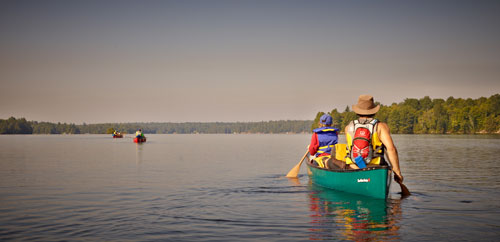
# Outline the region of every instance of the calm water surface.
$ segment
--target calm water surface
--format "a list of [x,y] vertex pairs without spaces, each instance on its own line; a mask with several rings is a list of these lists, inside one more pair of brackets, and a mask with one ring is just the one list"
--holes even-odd
[[320,188],[309,183],[304,164],[298,179],[288,179],[284,176],[301,158],[310,139],[310,135],[149,135],[145,144],[134,144],[131,138],[113,139],[107,135],[37,135],[33,136],[0,136],[0,241],[16,240],[57,241],[255,241],[351,240],[362,241],[498,241],[500,237],[500,164],[500,136],[488,136],[395,135],[394,139],[399,151],[405,183],[414,195],[400,200],[399,185],[393,183],[389,200],[379,200]]

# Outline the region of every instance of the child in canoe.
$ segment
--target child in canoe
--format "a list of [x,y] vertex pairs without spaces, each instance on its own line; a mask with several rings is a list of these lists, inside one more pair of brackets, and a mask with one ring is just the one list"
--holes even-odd
[[344,169],[346,163],[335,160],[335,145],[338,141],[338,133],[339,129],[332,127],[332,118],[329,114],[325,114],[320,117],[319,124],[319,128],[314,129],[312,135],[311,142],[308,148],[310,154],[314,158],[310,161],[323,168],[338,168],[334,166],[337,166]]

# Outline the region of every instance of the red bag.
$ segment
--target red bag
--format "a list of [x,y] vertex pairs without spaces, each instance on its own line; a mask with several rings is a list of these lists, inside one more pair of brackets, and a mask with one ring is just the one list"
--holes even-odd
[[369,156],[371,143],[370,140],[371,137],[370,132],[367,128],[363,127],[358,127],[355,131],[353,142],[352,151],[352,157],[355,158],[358,156],[362,156],[363,158],[364,159]]

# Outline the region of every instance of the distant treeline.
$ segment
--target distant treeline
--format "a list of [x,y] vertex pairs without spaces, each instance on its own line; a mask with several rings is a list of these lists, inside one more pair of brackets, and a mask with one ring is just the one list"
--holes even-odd
[[30,122],[23,118],[19,119],[12,117],[6,120],[0,120],[0,134],[101,134],[111,133],[115,130],[124,133],[134,133],[140,128],[144,133],[169,134],[177,133],[182,134],[200,133],[215,134],[250,133],[298,133],[309,132],[313,120],[293,120],[250,122],[234,122],[230,123],[220,122],[203,123],[199,122],[179,123],[118,123],[84,124],[80,125],[61,123],[38,122],[34,121]]
[[13,117],[6,120],[0,119],[0,134],[65,134],[80,134],[79,125],[71,124],[67,124],[44,122],[28,121],[24,118],[17,119]]
[[[487,133],[500,133],[500,93],[487,98],[467,99],[449,97],[445,99],[432,99],[427,96],[420,99],[409,98],[400,103],[394,103],[389,106],[381,105],[380,111],[376,114],[376,118],[388,124],[392,133],[407,134],[464,134]],[[177,133],[182,134],[200,133],[221,134],[244,133],[310,133],[311,129],[316,127],[320,116],[325,113],[318,112],[314,121],[305,120],[292,120],[249,122],[217,122],[203,123],[199,122],[177,123],[114,123],[86,124],[78,125],[74,124],[28,121],[24,118],[17,119],[13,117],[6,120],[0,119],[0,134],[105,134],[115,130],[125,133],[133,133],[140,128],[146,133],[169,134]],[[352,120],[356,119],[357,115],[348,107],[341,113],[334,109],[330,112],[334,121],[334,126],[342,129]]]
[[[500,133],[500,94],[496,94],[488,98],[483,97],[476,99],[466,99],[450,97],[446,99],[432,99],[427,96],[420,99],[409,98],[399,103],[394,103],[389,106],[382,105],[375,118],[388,124],[392,133],[405,134],[465,134],[488,133]],[[358,116],[347,107],[341,114],[335,109],[328,113],[333,117],[334,126],[339,127],[343,131],[346,125]],[[315,128],[323,112],[319,112],[316,117],[311,128]]]
[[244,122],[215,122],[205,123],[197,122],[175,123],[123,123],[115,124],[111,123],[105,124],[91,124],[78,126],[81,133],[91,133],[95,134],[102,133],[111,133],[107,130],[111,128],[120,132],[131,133],[135,133],[140,127],[144,133],[169,134],[190,134],[194,133],[215,134],[249,133],[296,133],[309,132],[313,120],[302,121],[304,120],[283,120],[281,121]]

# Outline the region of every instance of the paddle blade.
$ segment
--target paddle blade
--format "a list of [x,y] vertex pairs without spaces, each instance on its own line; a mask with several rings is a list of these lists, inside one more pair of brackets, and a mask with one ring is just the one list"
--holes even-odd
[[402,182],[400,178],[396,175],[395,174],[394,180],[400,185],[401,189],[401,193],[402,197],[405,197],[411,195],[410,191],[408,189]]
[[300,163],[296,165],[287,173],[286,177],[289,178],[297,178],[298,174],[300,171],[300,166],[302,162],[300,162]]
[[400,184],[402,197],[406,197],[412,194],[410,192],[408,189],[403,183],[398,183]]
[[300,167],[302,163],[307,156],[309,152],[308,149],[298,164],[291,169],[286,176],[286,177],[291,178],[297,178],[298,174],[300,170]]

